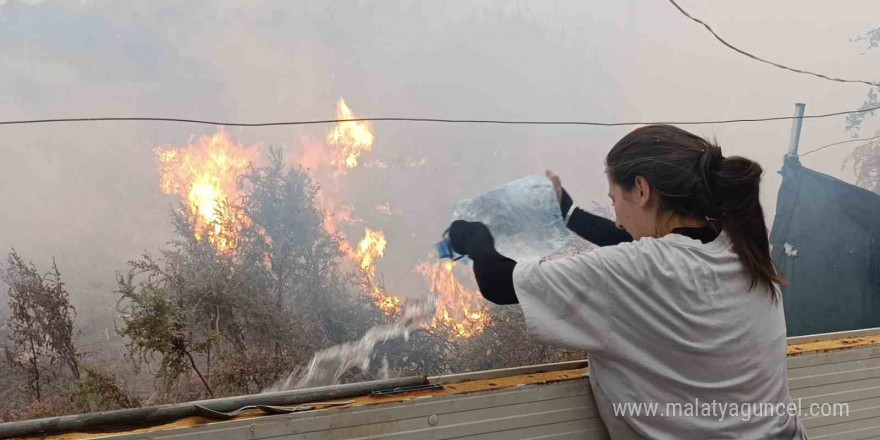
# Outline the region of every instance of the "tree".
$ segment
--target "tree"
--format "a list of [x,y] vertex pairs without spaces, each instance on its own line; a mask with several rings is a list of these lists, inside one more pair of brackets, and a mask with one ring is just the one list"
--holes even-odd
[[880,47],[880,27],[873,29],[868,31],[856,37],[853,41],[864,41],[867,45],[867,50],[874,48]]
[[279,150],[270,150],[270,161],[265,167],[249,167],[239,182],[240,198],[224,202],[217,210],[215,223],[199,226],[197,214],[183,204],[172,213],[176,237],[157,259],[147,254],[130,263],[129,273],[118,277],[122,324],[117,331],[128,339],[129,358],[138,366],[158,360],[156,375],[167,389],[186,373],[193,372],[208,394],[257,392],[306,362],[318,349],[358,334],[375,315],[349,288],[354,282],[340,270],[339,238],[324,230],[324,214],[315,201],[317,189],[305,169],[286,165]]
[[[157,354],[160,358],[156,375],[166,388],[173,386],[182,374],[190,371],[195,373],[207,394],[214,395],[210,374],[214,364],[234,362],[239,373],[251,379],[258,388],[266,381],[262,377],[267,369],[282,370],[292,363],[303,362],[313,350],[314,341],[323,339],[306,324],[309,319],[291,308],[289,303],[276,303],[271,281],[260,268],[240,259],[238,252],[225,242],[223,251],[217,250],[212,242],[196,234],[196,214],[183,205],[173,216],[178,238],[172,242],[172,249],[161,250],[161,257],[157,259],[148,254],[130,263],[129,274],[118,276],[121,315],[124,323],[117,332],[128,339],[129,358],[139,367],[150,363]],[[264,358],[268,347],[281,347],[272,359]],[[228,390],[232,392],[246,392],[254,389],[246,387]],[[242,372],[241,368],[262,370],[258,372]],[[226,387],[226,382],[220,381],[218,385]]]
[[[120,311],[124,326],[119,331],[120,335],[129,338],[127,345],[130,358],[137,368],[150,360],[154,353],[162,356],[158,375],[167,382],[175,380],[181,373],[191,368],[198,376],[208,394],[213,395],[210,386],[196,364],[193,353],[205,350],[207,341],[199,341],[193,321],[195,315],[183,297],[174,294],[168,285],[168,281],[160,278],[161,268],[148,254],[139,261],[132,262],[133,269],[126,275],[118,275],[119,288],[117,292],[126,304]],[[147,278],[139,283],[134,283],[134,276],[146,272]]]
[[[319,188],[312,180],[307,170],[299,166],[286,166],[280,149],[269,149],[269,162],[265,167],[249,169],[238,182],[242,198],[227,213],[226,218],[234,222],[247,219],[237,231],[235,251],[236,259],[249,270],[260,272],[259,277],[266,280],[278,307],[286,303],[315,317],[323,335],[331,342],[338,343],[359,336],[364,328],[351,326],[365,310],[350,288],[357,283],[356,277],[344,274],[340,269],[341,251],[341,237],[327,231],[324,225],[326,214],[318,205],[316,198]],[[234,227],[224,227],[224,231],[234,231]]]
[[[852,163],[856,176],[855,184],[876,193],[880,193],[880,140],[874,139],[855,148],[847,158],[844,166],[848,163]],[[875,136],[880,136],[879,130]]]
[[[880,193],[880,138],[880,130],[874,133],[873,139],[855,148],[845,161],[844,166],[851,163],[856,176],[856,184],[877,193]],[[846,119],[846,128],[848,132],[852,133],[853,137],[857,138],[863,122],[869,118],[874,116],[876,111],[849,114]],[[867,51],[880,46],[880,26],[857,37],[854,41],[863,41],[867,43]],[[866,98],[860,109],[863,110],[880,107],[880,87],[873,87],[868,90]]]
[[7,359],[14,365],[26,370],[29,378],[28,385],[38,400],[42,399],[43,384],[58,373],[50,368],[57,363],[65,364],[74,378],[79,379],[78,354],[73,342],[75,310],[69,301],[69,295],[61,278],[60,272],[54,259],[50,270],[45,274],[41,275],[33,263],[25,262],[13,248],[8,255],[6,265],[0,273],[0,278],[9,286],[8,295],[10,313],[9,322],[11,333],[12,348],[6,351]]

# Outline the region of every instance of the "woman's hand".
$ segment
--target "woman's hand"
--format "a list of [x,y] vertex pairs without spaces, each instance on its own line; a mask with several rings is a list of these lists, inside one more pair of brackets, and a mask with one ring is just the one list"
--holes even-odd
[[454,251],[462,255],[467,255],[471,256],[476,251],[490,249],[494,249],[494,240],[489,230],[483,223],[460,220],[456,220],[450,225],[449,234],[450,243]]
[[552,171],[548,169],[545,174],[553,183],[557,198],[558,203],[562,204],[562,200],[563,192],[560,179],[558,175],[557,175]]

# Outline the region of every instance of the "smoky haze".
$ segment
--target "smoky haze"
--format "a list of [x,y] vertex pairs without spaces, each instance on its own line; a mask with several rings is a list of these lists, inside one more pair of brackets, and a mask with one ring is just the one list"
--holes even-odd
[[[727,49],[663,0],[599,2],[552,0],[421,2],[375,1],[272,1],[248,2],[94,1],[47,2],[0,0],[0,120],[55,117],[156,116],[251,122],[333,118],[336,101],[342,96],[358,116],[624,121],[721,119],[791,115],[795,102],[806,102],[808,114],[858,108],[862,103],[868,86],[833,83],[760,65]],[[41,267],[55,257],[78,305],[112,311],[113,274],[146,249],[155,251],[173,237],[168,215],[177,198],[162,194],[153,149],[162,145],[181,146],[194,137],[216,133],[216,126],[129,122],[14,126],[0,127],[0,210],[0,251],[13,247]],[[410,271],[428,255],[447,224],[452,203],[522,176],[554,169],[580,206],[607,202],[602,160],[612,144],[632,128],[492,126],[374,122],[375,148],[362,159],[386,162],[389,168],[361,167],[347,175],[341,202],[353,205],[365,223],[346,229],[350,241],[359,240],[364,226],[384,231],[389,241],[385,259],[378,263],[390,293],[408,296],[425,290],[424,282]],[[876,79],[880,54],[868,52],[853,37],[877,26],[880,8],[875,0],[850,1],[844,6],[820,2],[746,0],[737,2],[682,2],[682,6],[713,25],[728,40],[774,61],[835,76]],[[756,159],[766,170],[762,199],[771,222],[791,123],[785,122],[695,127],[694,132],[716,138],[725,152]],[[293,160],[306,142],[323,142],[329,126],[226,129],[237,142],[282,148]],[[801,140],[802,150],[848,138],[843,117],[806,121]],[[841,166],[853,143],[804,157],[804,165],[851,182],[854,176]],[[375,210],[376,205],[388,202],[392,216]],[[873,133],[878,121],[867,121],[863,133]]]

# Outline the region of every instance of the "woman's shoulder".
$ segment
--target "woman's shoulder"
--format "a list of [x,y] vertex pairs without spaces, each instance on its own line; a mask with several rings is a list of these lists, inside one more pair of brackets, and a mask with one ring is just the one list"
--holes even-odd
[[732,258],[736,257],[723,233],[714,242],[706,243],[678,234],[669,234],[663,237],[643,237],[637,240],[610,246],[605,246],[570,256],[561,258],[571,263],[593,265],[602,264],[614,272],[628,272],[638,276],[644,275],[638,268],[650,269],[658,267],[666,267],[671,264],[694,263],[698,260],[718,261],[719,254],[728,254]]
[[616,245],[603,247],[590,251],[598,258],[602,260],[612,272],[623,274],[629,273],[637,277],[647,276],[649,272],[657,270],[668,271],[672,266],[701,264],[718,260],[719,254],[730,254],[731,258],[736,258],[722,236],[710,243],[702,243],[697,240],[677,234],[670,234],[661,238],[649,237],[643,237],[637,240]]
[[621,243],[615,246],[609,246],[597,249],[611,255],[619,253],[642,254],[651,254],[675,252],[679,252],[684,249],[696,250],[707,253],[732,252],[732,244],[727,233],[722,231],[714,241],[704,243],[699,240],[681,234],[673,233],[668,234],[662,237],[643,237],[637,240],[630,242]]
[[616,245],[600,247],[592,251],[597,253],[606,258],[620,258],[629,259],[644,256],[649,256],[671,250],[669,244],[667,237],[656,238],[654,237],[643,237],[639,239],[628,242],[624,242]]

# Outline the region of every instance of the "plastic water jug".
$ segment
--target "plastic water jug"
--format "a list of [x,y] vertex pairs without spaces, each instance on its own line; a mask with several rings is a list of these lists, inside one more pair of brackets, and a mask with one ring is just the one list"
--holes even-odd
[[[563,219],[553,184],[547,176],[531,175],[495,188],[474,198],[457,201],[452,210],[451,221],[459,220],[478,221],[486,225],[492,234],[496,249],[500,253],[517,261],[538,259],[559,250],[569,242],[570,236]],[[442,241],[437,244],[437,253],[440,258],[458,259],[463,257],[452,250],[447,231]]]

